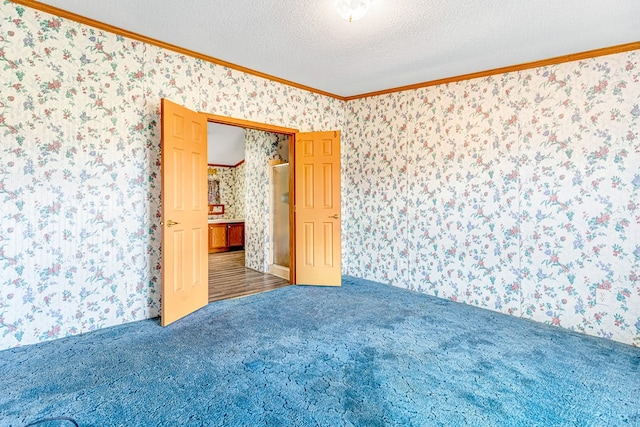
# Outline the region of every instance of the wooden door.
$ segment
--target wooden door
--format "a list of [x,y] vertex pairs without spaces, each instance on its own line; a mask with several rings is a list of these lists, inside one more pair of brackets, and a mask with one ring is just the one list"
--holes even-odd
[[295,141],[295,251],[296,284],[341,286],[341,278],[340,163],[340,135],[338,131],[325,132],[297,133]]
[[207,131],[206,118],[200,114],[162,98],[161,127],[162,131],[161,158],[162,172],[162,281],[161,324],[165,326],[205,306],[208,302],[207,199]]

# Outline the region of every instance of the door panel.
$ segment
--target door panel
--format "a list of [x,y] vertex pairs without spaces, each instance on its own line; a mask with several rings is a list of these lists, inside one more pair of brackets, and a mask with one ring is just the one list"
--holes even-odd
[[304,244],[303,248],[304,252],[304,265],[312,268],[315,264],[314,245],[314,222],[308,222],[304,224],[305,233],[304,231]]
[[340,169],[340,136],[338,131],[324,132],[300,133],[296,134],[295,166],[295,201],[296,247],[296,283],[301,284],[341,286]]
[[173,289],[175,293],[183,290],[184,281],[181,279],[184,275],[183,270],[184,238],[184,234],[183,230],[177,230],[170,234],[173,241],[172,249],[175,254],[171,257],[173,270],[171,277],[173,284]]
[[229,247],[239,247],[244,246],[244,224],[230,224],[228,227],[228,243]]
[[218,224],[216,225],[210,226],[212,241],[212,247],[215,248],[225,247],[228,246],[227,241],[227,230],[226,225],[222,224]]
[[323,177],[322,189],[323,191],[323,207],[326,209],[333,209],[333,192],[332,194],[333,186],[333,165],[324,163],[322,171]]
[[304,176],[303,180],[304,196],[304,209],[314,209],[314,164],[304,164]]
[[[207,263],[203,266],[207,267],[205,271],[202,270],[203,264],[197,256],[192,257],[192,276],[194,279],[194,286],[200,286],[203,278],[206,278],[205,284],[207,287],[207,303],[208,301],[208,258]],[[204,240],[203,235],[203,228],[196,228],[192,230],[192,249],[191,247],[192,253],[200,253]],[[205,248],[208,243],[209,242],[205,242]],[[208,255],[208,249],[207,252]]]
[[162,289],[161,324],[165,326],[208,304],[207,227],[207,216],[208,212],[206,188],[207,149],[206,132],[206,119],[199,114],[162,98],[162,115],[161,119],[162,131],[161,157],[162,171],[162,216],[163,220],[162,245]]
[[323,259],[324,263],[323,265],[330,268],[333,267],[334,260],[335,258],[333,252],[333,235],[334,233],[333,228],[333,223],[329,222],[325,222],[323,225],[324,239],[325,244],[324,247],[324,255]]

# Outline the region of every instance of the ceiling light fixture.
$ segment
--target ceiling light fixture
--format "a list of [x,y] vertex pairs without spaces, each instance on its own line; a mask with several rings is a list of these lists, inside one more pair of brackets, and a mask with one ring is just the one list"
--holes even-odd
[[350,22],[357,20],[361,18],[366,14],[369,9],[372,0],[337,0],[336,4],[336,8],[339,15]]

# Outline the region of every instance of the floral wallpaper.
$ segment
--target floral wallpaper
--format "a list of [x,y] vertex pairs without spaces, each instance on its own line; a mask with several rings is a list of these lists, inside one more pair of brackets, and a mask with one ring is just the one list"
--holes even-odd
[[279,153],[284,145],[288,146],[288,136],[279,134],[247,129],[245,136],[245,177],[246,182],[245,195],[246,214],[245,221],[245,267],[267,273],[268,268],[270,233],[269,220],[269,205],[270,185],[268,171],[269,160],[284,160]]
[[[160,302],[160,99],[165,97],[196,110],[310,131],[334,129],[342,131],[342,186],[343,272],[633,345],[640,345],[640,56],[637,51],[358,100],[345,103],[121,37],[4,1],[0,1],[0,324],[0,350],[159,315]],[[265,271],[268,247],[266,158],[276,155],[279,141],[265,140],[255,146],[246,164],[247,242],[254,254],[246,259],[251,268]]]
[[215,169],[217,173],[208,173],[208,180],[217,180],[220,184],[220,203],[225,205],[225,209],[224,214],[209,215],[209,219],[244,219],[245,214],[244,209],[244,178],[239,175],[244,173],[244,168],[236,167],[225,167],[216,166],[208,169]]
[[343,198],[345,273],[354,275],[629,344],[640,345],[640,69],[640,51],[626,53],[353,101],[346,104],[346,137],[343,142]]
[[408,265],[407,258],[408,220],[407,213],[407,162],[408,148],[406,95],[399,93],[392,94],[352,101],[347,104],[347,131],[342,134],[342,187],[343,271],[348,274],[398,286],[406,286]]
[[[408,254],[410,284],[417,290],[518,316],[520,312],[519,271],[519,190],[517,154],[519,128],[516,119],[517,74],[509,74],[497,79],[493,77],[419,91],[410,103],[415,139],[410,143],[409,182],[411,196],[408,206],[410,220]],[[436,114],[422,114],[429,110]]]
[[235,177],[236,179],[235,185],[236,197],[235,201],[236,207],[236,219],[244,219],[246,215],[246,204],[245,200],[246,186],[246,173],[245,162],[236,167]]
[[640,51],[635,52],[576,63],[569,66],[538,69],[520,73],[521,96],[528,101],[521,118],[520,164],[521,200],[521,267],[524,317],[640,346]]
[[300,90],[88,27],[3,0],[0,4],[0,250],[0,350],[89,331],[116,324],[157,316],[160,308],[161,265],[160,248],[160,101],[163,96],[193,109],[296,128],[305,131],[342,128],[344,102]]

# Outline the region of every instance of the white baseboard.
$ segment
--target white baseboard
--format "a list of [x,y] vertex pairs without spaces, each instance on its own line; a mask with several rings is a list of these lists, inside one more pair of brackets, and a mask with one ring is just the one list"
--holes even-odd
[[270,265],[269,266],[269,274],[271,274],[277,276],[286,280],[290,280],[290,272],[288,267],[284,267],[279,265],[272,264]]

